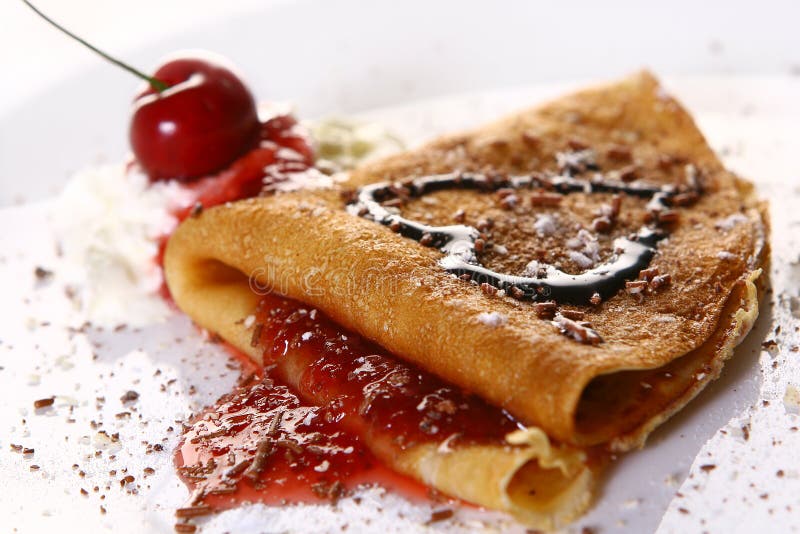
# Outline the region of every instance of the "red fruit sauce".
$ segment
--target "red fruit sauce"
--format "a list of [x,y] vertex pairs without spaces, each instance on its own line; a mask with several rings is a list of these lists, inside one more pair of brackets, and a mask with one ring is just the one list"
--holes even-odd
[[255,314],[256,339],[264,353],[266,377],[258,376],[249,384],[241,386],[192,423],[178,451],[176,460],[181,477],[195,490],[192,504],[214,510],[232,507],[245,500],[275,504],[335,500],[361,484],[377,484],[412,498],[425,497],[424,486],[386,468],[380,460],[389,460],[413,445],[429,443],[503,443],[506,434],[520,427],[511,416],[413,366],[397,361],[381,348],[345,330],[319,312],[300,303],[276,296],[265,296]]

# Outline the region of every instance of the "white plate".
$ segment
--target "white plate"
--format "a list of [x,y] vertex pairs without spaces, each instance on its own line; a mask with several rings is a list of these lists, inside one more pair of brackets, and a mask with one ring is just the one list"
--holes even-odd
[[[200,336],[181,316],[139,331],[103,332],[91,331],[70,338],[64,328],[75,320],[58,279],[38,286],[32,273],[35,265],[58,266],[44,204],[0,210],[0,224],[16,231],[3,233],[0,293],[5,296],[0,322],[3,326],[0,379],[7,401],[0,409],[0,427],[7,429],[0,442],[1,510],[8,525],[27,531],[70,525],[137,533],[142,528],[170,532],[173,511],[187,495],[171,469],[169,450],[177,443],[178,433],[165,431],[227,390],[235,378],[219,348],[204,344]],[[800,488],[795,459],[800,440],[791,427],[799,425],[790,385],[800,383],[800,359],[790,349],[798,344],[791,308],[797,295],[796,240],[780,229],[800,224],[794,207],[800,185],[792,140],[797,138],[799,113],[795,99],[800,83],[788,80],[674,79],[669,87],[690,105],[711,142],[733,168],[753,178],[771,202],[775,232],[774,286],[779,303],[768,297],[758,324],[721,376],[686,409],[654,434],[644,450],[626,455],[609,470],[593,510],[577,524],[624,532],[651,532],[663,521],[662,530],[758,526],[772,522],[797,529],[800,522],[786,507],[793,505]],[[565,84],[451,97],[369,112],[363,116],[382,122],[413,139],[477,123],[561,92]],[[211,532],[270,524],[267,531],[341,525],[397,531],[420,528],[430,509],[385,500],[379,505],[351,506],[341,514],[322,506],[287,510],[251,507],[214,518],[206,527]],[[491,515],[469,514],[436,526],[456,530],[508,524]],[[142,394],[131,419],[118,419],[113,415],[125,409],[118,398],[129,388]],[[102,420],[108,433],[120,432],[120,444],[104,444],[89,422]],[[54,394],[59,395],[55,409],[34,415],[32,400]],[[137,478],[138,494],[130,495],[117,484],[124,467]],[[782,329],[774,356],[762,351],[760,343],[780,324]],[[37,451],[28,459],[8,450],[10,442],[32,447]],[[166,451],[147,454],[144,441],[154,443],[167,435]],[[157,474],[143,478],[143,467],[154,467]],[[82,479],[71,466],[76,463],[88,474]],[[741,427],[749,424],[749,441],[743,440]],[[81,487],[90,491],[88,498],[78,494]],[[42,466],[38,472],[28,471],[31,464]],[[107,399],[97,409],[96,397]],[[715,463],[713,472],[700,467]],[[678,489],[685,497],[673,499]],[[109,513],[99,514],[101,503]]]

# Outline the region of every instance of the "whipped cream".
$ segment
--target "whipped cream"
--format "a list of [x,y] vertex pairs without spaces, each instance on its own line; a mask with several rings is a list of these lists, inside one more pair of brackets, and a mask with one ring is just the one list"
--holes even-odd
[[337,172],[348,170],[366,161],[386,156],[405,148],[405,144],[401,139],[379,124],[370,122],[362,122],[349,118],[338,116],[332,116],[325,118],[304,123],[309,129],[313,138],[318,158],[317,164],[320,168]]
[[[87,320],[98,326],[112,327],[121,324],[140,326],[161,322],[172,313],[158,292],[164,281],[162,271],[156,262],[159,238],[170,233],[178,223],[172,213],[194,201],[190,193],[174,182],[161,181],[151,184],[146,176],[135,168],[117,164],[84,169],[73,176],[53,204],[50,215],[63,257],[62,277],[75,290],[76,296],[74,300]],[[388,154],[402,148],[402,142],[379,125],[342,118],[334,118],[308,123],[319,154],[319,167],[337,172],[346,170],[368,159]],[[275,189],[289,190],[301,187],[330,187],[340,175],[330,177],[317,169],[310,169],[299,179],[295,177]]]
[[160,267],[156,263],[159,237],[169,233],[178,223],[170,211],[189,202],[188,194],[175,183],[161,182],[150,185],[146,176],[136,171],[128,171],[124,164],[87,168],[73,176],[54,203],[50,215],[65,263],[60,274],[76,291],[78,305],[88,321],[100,326],[128,325],[141,326],[164,320],[170,313],[169,307],[157,293],[163,281]]

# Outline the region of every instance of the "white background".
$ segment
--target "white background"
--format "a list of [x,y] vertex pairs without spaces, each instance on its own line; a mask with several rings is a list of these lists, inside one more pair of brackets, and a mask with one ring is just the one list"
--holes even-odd
[[[291,96],[284,89],[318,78],[320,69],[374,67],[373,75],[404,81],[401,87],[372,97],[369,107],[396,99],[413,82],[415,95],[426,96],[447,91],[535,82],[609,75],[613,72],[648,64],[668,74],[777,74],[800,71],[800,40],[796,26],[800,16],[800,3],[789,1],[685,1],[654,2],[581,0],[569,2],[535,1],[440,1],[436,2],[227,0],[140,0],[133,2],[90,0],[33,0],[42,10],[102,49],[137,62],[144,69],[176,46],[203,47],[213,45],[223,53],[245,46],[264,47],[264,63],[247,70],[259,80],[269,80],[277,74],[269,69],[269,57],[279,53],[281,67],[297,60],[297,70],[280,73],[281,97]],[[20,0],[4,0],[0,5],[0,73],[0,115],[62,78],[82,75],[101,61],[42,22]],[[433,58],[403,54],[414,47],[420,32],[441,35]],[[481,56],[482,42],[504,40],[509,43],[508,57]],[[353,26],[360,28],[357,42],[344,34],[343,20],[331,17],[331,13],[346,13]],[[485,24],[476,24],[473,17],[462,27],[463,11],[486,11]],[[372,51],[378,51],[385,61],[358,65],[348,60],[369,57]],[[409,33],[384,32],[385,25],[408,25]],[[294,35],[294,42],[283,42],[278,36]],[[421,69],[421,63],[429,63],[435,68]],[[339,61],[324,65],[335,56]],[[146,53],[134,53],[145,47]]]
[[[37,0],[40,8],[101,48],[147,70],[166,54],[184,48],[206,48],[227,55],[240,66],[259,100],[292,100],[304,117],[334,112],[353,112],[433,96],[566,80],[609,79],[646,65],[661,75],[796,75],[800,70],[800,38],[795,26],[800,18],[800,3],[788,1],[734,2],[718,0],[703,2],[681,0],[653,3],[632,1],[595,2],[587,0],[569,2],[497,1],[491,2],[407,0],[403,2],[354,0],[319,1],[191,0],[117,2],[94,0]],[[0,5],[0,185],[0,205],[52,195],[68,173],[97,160],[119,160],[126,152],[127,105],[139,84],[132,76],[104,62],[37,18],[20,0],[4,0]],[[23,163],[31,183],[21,184],[16,174]],[[67,102],[53,98],[53,90],[69,96]]]
[[[668,2],[609,1],[471,1],[385,0],[285,1],[141,0],[134,2],[87,0],[37,0],[39,7],[89,41],[147,71],[165,54],[184,48],[206,48],[229,56],[242,70],[259,100],[291,100],[297,104],[300,116],[311,117],[333,112],[354,112],[432,96],[530,85],[534,83],[609,79],[645,66],[664,76],[684,75],[795,76],[800,72],[800,2],[774,0],[757,2],[672,0]],[[0,10],[0,206],[53,195],[71,172],[90,163],[121,160],[127,151],[126,127],[129,103],[140,83],[129,74],[108,64],[41,21],[20,0],[2,0]],[[30,179],[23,183],[18,176],[21,165]]]
[[[141,0],[133,2],[90,0],[33,0],[42,10],[97,46],[124,58],[143,59],[139,66],[145,68],[159,58],[158,42],[194,47],[217,45],[224,36],[224,52],[244,46],[264,46],[264,59],[276,53],[302,63],[295,72],[282,72],[280,87],[295,86],[316,78],[332,52],[342,52],[340,68],[357,69],[360,65],[346,65],[348,52],[354,60],[377,50],[385,56],[381,69],[400,77],[411,72],[419,95],[476,87],[457,85],[467,80],[481,87],[580,78],[648,65],[671,74],[777,74],[800,70],[800,41],[796,27],[800,14],[800,4],[790,1],[694,1],[646,2],[624,1],[594,2],[587,0],[567,2],[508,1],[488,2],[461,1],[417,2],[233,0]],[[42,22],[19,0],[0,2],[0,71],[4,80],[0,88],[0,115],[59,79],[80,74],[101,61]],[[422,30],[428,42],[431,33],[442,34],[435,55],[454,60],[448,65],[439,64],[436,57],[415,57],[412,65],[394,62],[403,54],[402,47],[413,49]],[[361,27],[359,50],[342,47],[348,38],[331,12],[347,13],[355,27]],[[484,41],[508,40],[508,58],[480,55]],[[486,11],[485,25],[471,22],[460,28],[463,12]],[[267,62],[250,72],[262,81],[275,76]],[[382,32],[384,26],[408,24],[408,33]],[[276,31],[280,36],[293,35],[299,43],[283,43],[271,36]],[[423,62],[437,67],[426,72],[419,68]],[[237,32],[237,20],[249,31]],[[162,46],[161,54],[171,52],[173,47]],[[381,98],[397,98],[398,93],[388,93]],[[147,45],[147,54],[133,53]],[[471,55],[455,56],[466,49]],[[258,34],[247,32],[260,27]]]

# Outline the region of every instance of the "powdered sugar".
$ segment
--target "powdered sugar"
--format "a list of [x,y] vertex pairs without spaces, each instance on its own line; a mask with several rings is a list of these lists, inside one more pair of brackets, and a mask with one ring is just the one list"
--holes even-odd
[[68,183],[53,205],[51,216],[67,265],[63,276],[77,289],[87,319],[98,325],[112,326],[121,323],[138,326],[160,321],[170,314],[169,308],[157,293],[162,283],[161,272],[155,261],[158,251],[157,239],[172,230],[177,223],[170,210],[188,205],[190,198],[181,187],[171,182],[149,183],[144,175],[126,170],[123,164],[88,169],[77,173]]
[[537,217],[537,219],[534,224],[534,228],[540,237],[552,236],[556,231],[557,227],[556,219],[550,214],[542,214]]
[[726,231],[733,229],[737,224],[745,222],[748,220],[747,217],[740,213],[736,213],[727,217],[723,219],[718,220],[715,224],[715,228]]
[[479,322],[485,325],[492,327],[498,327],[503,325],[507,323],[508,319],[506,315],[496,312],[481,312],[477,318]]
[[585,229],[580,229],[575,237],[570,239],[566,242],[566,246],[569,250],[567,254],[569,258],[581,268],[586,269],[593,267],[598,262],[600,258],[599,254],[600,250],[597,238]]

